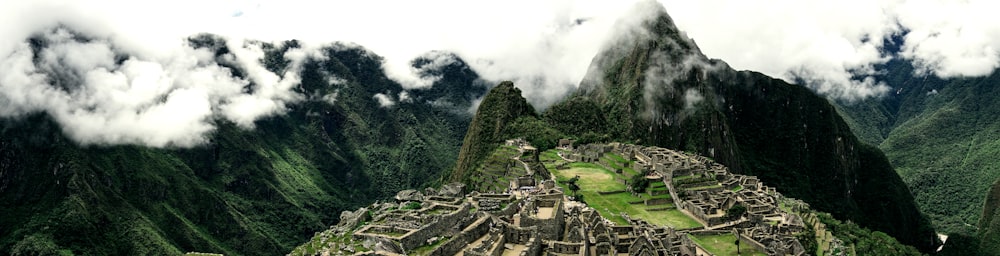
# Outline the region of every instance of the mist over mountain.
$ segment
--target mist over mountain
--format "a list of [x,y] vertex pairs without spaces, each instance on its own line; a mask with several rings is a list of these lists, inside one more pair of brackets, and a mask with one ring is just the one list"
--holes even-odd
[[[192,69],[202,73],[184,73],[166,66],[159,77],[128,77],[134,65],[162,66],[140,61],[115,47],[87,46],[86,35],[60,27],[30,41],[27,63],[45,67],[38,76],[45,84],[24,85],[54,98],[46,105],[3,119],[0,134],[0,210],[0,250],[16,255],[73,253],[77,254],[162,255],[205,250],[233,255],[269,255],[286,253],[310,235],[337,221],[340,211],[393,195],[396,191],[437,182],[441,171],[453,165],[475,102],[488,88],[460,58],[436,51],[413,61],[413,65],[435,79],[434,90],[411,91],[385,76],[380,56],[358,45],[334,44],[314,49],[307,55],[296,40],[276,44],[257,42],[236,43],[208,33],[189,38],[188,45],[198,58],[177,69]],[[145,93],[139,85],[98,92],[94,87],[115,85],[93,81],[91,77],[119,76],[138,85],[142,79],[160,79],[159,97],[127,106],[131,95]],[[58,56],[59,47],[97,47],[113,59],[75,58],[70,50]],[[227,111],[246,100],[269,101],[280,107],[273,113],[252,108],[235,112],[247,116],[229,115]],[[164,113],[190,118],[188,123],[155,115],[158,109],[177,105],[192,111],[172,110]],[[94,71],[84,72],[88,66],[73,69],[80,61],[108,61]],[[242,64],[233,52],[250,51],[240,45],[260,51]],[[173,102],[177,94],[208,99],[204,102]],[[186,129],[186,124],[201,126],[204,130]],[[80,129],[88,129],[96,134],[80,134]],[[99,125],[84,125],[82,121],[95,121]],[[277,86],[294,77],[295,83]],[[56,99],[69,97],[61,106]],[[44,36],[60,36],[57,42]],[[43,59],[54,53],[53,62]]]

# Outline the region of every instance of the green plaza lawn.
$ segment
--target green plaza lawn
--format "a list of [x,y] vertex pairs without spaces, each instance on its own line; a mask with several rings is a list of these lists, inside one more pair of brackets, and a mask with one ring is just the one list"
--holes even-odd
[[[616,191],[625,190],[627,186],[614,178],[625,179],[622,175],[614,173],[596,164],[584,163],[569,163],[569,169],[559,170],[553,167],[548,167],[559,183],[569,195],[573,193],[566,188],[565,181],[576,176],[581,177],[577,183],[580,188],[578,193],[583,195],[587,204],[598,211],[602,216],[622,225],[628,225],[627,221],[619,213],[627,213],[631,218],[644,220],[656,225],[668,226],[681,229],[700,227],[700,224],[683,213],[675,209],[660,211],[650,211],[650,209],[663,208],[671,205],[646,206],[645,204],[629,204],[651,198],[646,194],[641,194],[638,198],[626,192],[603,195],[597,193],[603,191]],[[543,158],[549,158],[555,154],[543,154]],[[658,198],[669,198],[669,194],[655,197]]]
[[748,245],[741,244],[739,248],[740,249],[739,254],[737,254],[737,246],[735,245],[736,235],[729,233],[726,234],[701,236],[689,235],[692,240],[700,245],[711,253],[719,256],[732,255],[751,255],[755,256],[760,255],[767,255],[758,251],[757,251]]

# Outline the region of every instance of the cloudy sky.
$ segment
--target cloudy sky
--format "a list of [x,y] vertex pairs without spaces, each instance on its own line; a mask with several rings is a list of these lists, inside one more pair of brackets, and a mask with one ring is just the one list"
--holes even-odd
[[[154,146],[192,146],[205,142],[205,136],[215,128],[213,119],[224,118],[251,130],[255,119],[282,114],[288,105],[305,99],[289,90],[299,81],[294,66],[305,58],[321,58],[308,50],[340,40],[357,43],[384,57],[387,74],[408,89],[418,90],[430,85],[407,65],[412,58],[433,50],[456,52],[487,80],[514,80],[534,104],[549,105],[578,84],[595,54],[613,35],[619,20],[640,19],[634,1],[529,1],[466,1],[452,0],[406,1],[207,0],[193,1],[37,1],[0,1],[0,118],[15,118],[40,111],[53,116],[71,138],[84,144],[140,144]],[[853,100],[877,97],[890,89],[863,77],[875,71],[870,68],[888,58],[881,50],[884,38],[905,33],[901,56],[919,64],[919,74],[947,77],[988,75],[1000,65],[1000,18],[990,12],[1000,9],[1000,1],[920,1],[706,0],[696,1],[660,0],[670,15],[709,57],[724,60],[736,69],[751,69],[784,79],[800,78],[809,81],[809,87],[828,97]],[[211,58],[210,53],[183,45],[183,38],[205,32],[224,36],[234,50],[231,60],[250,72],[247,79],[236,79]],[[288,74],[271,74],[255,60],[262,55],[258,45],[243,45],[245,39],[270,41],[300,39],[307,48],[287,55],[294,67]],[[41,35],[51,44],[37,57],[25,41],[31,35]],[[76,42],[68,32],[51,29],[59,24],[98,39],[87,43]],[[72,78],[73,84],[51,84],[53,71]],[[122,64],[115,63],[116,53],[132,56]],[[239,89],[250,83],[259,88],[251,94]]]

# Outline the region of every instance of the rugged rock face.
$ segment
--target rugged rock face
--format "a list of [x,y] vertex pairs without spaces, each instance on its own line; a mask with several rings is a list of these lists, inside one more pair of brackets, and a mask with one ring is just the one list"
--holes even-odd
[[340,232],[354,229],[362,223],[370,219],[369,210],[368,208],[363,207],[353,211],[346,211],[341,212],[340,217],[340,221],[335,228]]
[[407,190],[399,191],[394,198],[398,201],[422,201],[424,197],[423,193],[420,192],[416,190],[411,189]]
[[463,195],[465,186],[464,184],[456,182],[452,182],[454,183],[449,183],[442,186],[440,190],[438,191],[438,195],[446,197],[457,197]]
[[564,102],[553,107],[544,114],[547,121],[569,116],[600,114],[594,121],[574,128],[552,124],[563,130],[575,129],[578,133],[607,134],[609,139],[698,152],[728,166],[735,172],[756,175],[786,195],[802,199],[821,211],[831,212],[837,218],[851,220],[867,227],[885,232],[926,252],[936,249],[939,243],[930,224],[917,209],[908,189],[879,150],[859,142],[831,104],[808,89],[754,72],[733,70],[722,61],[709,59],[703,55],[693,41],[676,28],[661,6],[651,2],[654,17],[622,35],[593,61],[591,71],[581,84],[580,90]]

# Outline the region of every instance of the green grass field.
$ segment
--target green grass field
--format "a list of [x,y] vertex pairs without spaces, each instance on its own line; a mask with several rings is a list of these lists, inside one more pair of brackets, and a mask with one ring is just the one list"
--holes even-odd
[[700,236],[688,235],[692,240],[703,247],[711,253],[719,256],[732,255],[751,255],[755,256],[760,255],[767,255],[758,251],[757,251],[750,246],[749,245],[741,244],[739,248],[739,254],[737,254],[737,247],[735,244],[736,236],[730,233],[720,235]]
[[[621,175],[612,172],[596,164],[584,163],[570,163],[569,169],[561,170],[550,168],[556,178],[560,182],[560,186],[565,186],[564,181],[577,176],[581,177],[577,184],[581,188],[579,192],[583,196],[590,207],[598,210],[602,216],[622,225],[629,224],[619,213],[625,212],[633,218],[643,219],[653,224],[673,227],[677,229],[693,228],[703,226],[676,209],[661,211],[649,211],[648,209],[667,207],[671,205],[647,206],[643,204],[629,204],[629,202],[643,200],[651,198],[647,194],[641,194],[637,197],[627,193],[618,193],[606,195],[599,194],[600,191],[608,191],[625,190],[626,186],[615,178],[623,179]],[[555,155],[554,153],[548,154],[543,153],[542,157],[550,157]],[[652,198],[669,198],[669,195],[661,195]]]

